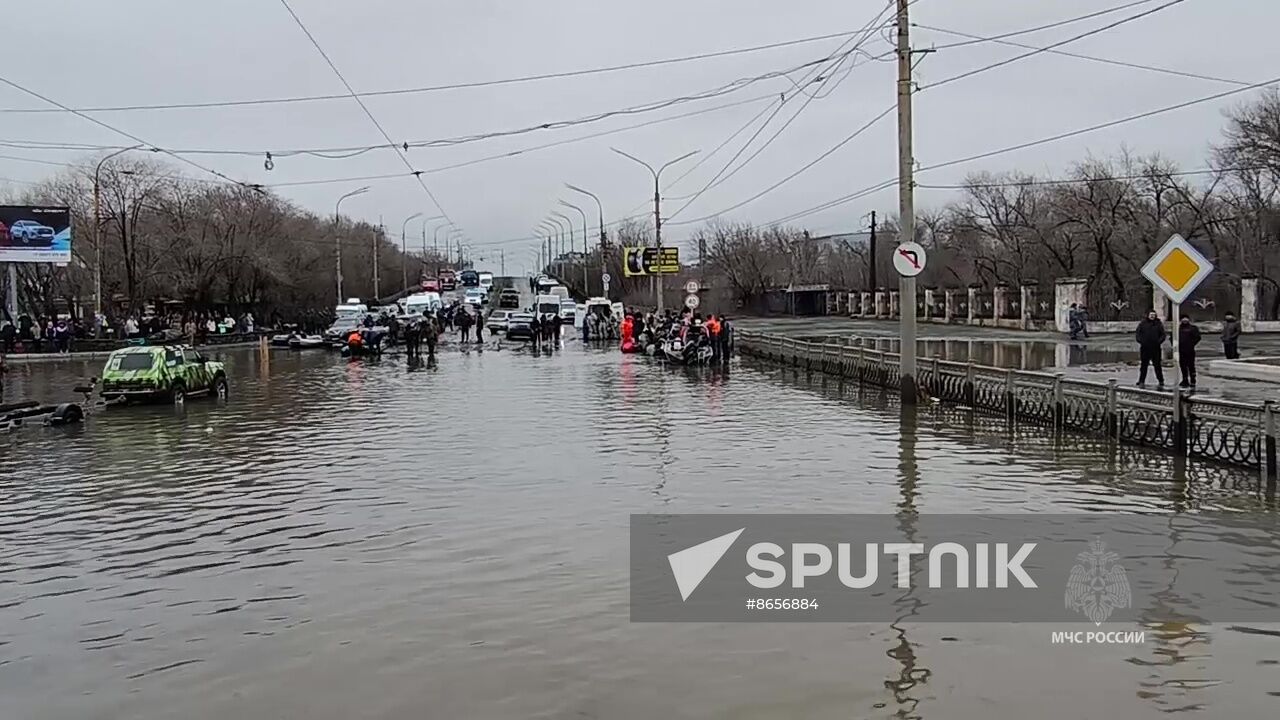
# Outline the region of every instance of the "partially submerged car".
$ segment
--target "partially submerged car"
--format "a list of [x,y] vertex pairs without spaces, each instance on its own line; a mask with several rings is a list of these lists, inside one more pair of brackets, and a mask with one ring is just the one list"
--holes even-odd
[[200,352],[188,346],[165,345],[161,346],[139,346],[115,350],[108,358],[101,377],[101,395],[105,401],[127,401],[166,400],[181,403],[186,397],[207,395],[225,399],[230,391],[224,363],[209,360]]

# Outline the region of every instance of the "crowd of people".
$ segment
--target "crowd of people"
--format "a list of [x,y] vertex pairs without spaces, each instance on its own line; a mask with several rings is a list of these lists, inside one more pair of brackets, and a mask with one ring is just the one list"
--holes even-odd
[[15,323],[8,319],[0,320],[0,352],[11,354],[19,351],[37,353],[68,353],[72,351],[75,339],[86,337],[86,331],[80,324],[66,319],[49,318],[42,321],[22,314]]
[[[1162,364],[1163,345],[1167,340],[1172,341],[1172,337],[1166,330],[1164,322],[1159,319],[1155,310],[1150,310],[1144,319],[1139,322],[1135,332],[1135,340],[1139,346],[1140,360],[1138,387],[1145,387],[1149,370],[1153,371],[1159,389],[1164,389],[1165,382]],[[1180,373],[1179,388],[1194,389],[1197,385],[1197,348],[1202,338],[1202,332],[1189,315],[1183,315],[1177,329],[1177,362]],[[1225,357],[1230,360],[1239,358],[1238,342],[1242,331],[1240,323],[1234,314],[1228,313],[1224,317],[1220,337]]]
[[625,313],[620,325],[621,344],[624,352],[642,351],[655,352],[666,344],[678,341],[681,356],[688,360],[703,356],[713,363],[729,362],[734,346],[733,337],[734,329],[727,316],[709,315],[705,318],[699,313],[683,307],[679,313],[669,310],[661,315],[631,311]]

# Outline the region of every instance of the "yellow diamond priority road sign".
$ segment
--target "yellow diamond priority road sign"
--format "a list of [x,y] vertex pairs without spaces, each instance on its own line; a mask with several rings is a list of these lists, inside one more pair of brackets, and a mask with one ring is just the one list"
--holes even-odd
[[1141,270],[1142,274],[1168,297],[1174,303],[1182,303],[1214,269],[1213,264],[1202,255],[1180,235],[1175,234],[1151,257]]

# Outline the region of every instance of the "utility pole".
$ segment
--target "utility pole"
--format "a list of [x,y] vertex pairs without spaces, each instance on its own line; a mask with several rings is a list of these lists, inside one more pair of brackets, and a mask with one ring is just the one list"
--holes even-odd
[[869,290],[873,293],[877,290],[877,223],[876,210],[871,211],[871,224],[869,244]]
[[[899,243],[914,241],[914,178],[912,107],[912,56],[909,33],[909,6],[912,0],[897,0],[898,108],[899,152],[899,203],[900,220]],[[916,278],[902,276],[900,281],[900,369],[901,401],[905,406],[917,403],[916,364]]]
[[369,187],[366,186],[345,194],[338,199],[335,205],[335,250],[336,272],[337,304],[342,304],[345,299],[343,293],[343,286],[341,242],[341,223],[340,206],[343,200],[369,192]]
[[505,268],[505,249],[500,249],[500,272],[502,276],[506,277]]
[[381,215],[378,229],[374,232],[372,249],[373,257],[373,290],[374,300],[376,301],[380,298],[379,247],[382,234],[383,234],[383,225]]

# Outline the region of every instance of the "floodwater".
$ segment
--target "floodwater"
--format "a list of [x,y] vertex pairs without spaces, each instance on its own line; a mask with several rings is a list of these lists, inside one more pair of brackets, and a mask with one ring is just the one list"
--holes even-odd
[[[879,391],[846,387],[743,362],[727,373],[673,371],[644,358],[571,345],[556,356],[536,357],[511,350],[442,354],[438,370],[409,371],[401,357],[350,363],[328,354],[224,352],[234,382],[230,402],[119,409],[95,415],[79,429],[26,428],[0,441],[0,717],[16,720],[84,718],[334,718],[1010,718],[1161,717],[1178,710],[1215,718],[1273,718],[1280,703],[1280,634],[1274,628],[1152,626],[1145,646],[1073,647],[1050,646],[1047,626],[916,623],[928,608],[908,608],[892,624],[639,624],[628,621],[628,514],[652,512],[847,512],[900,514],[956,512],[1184,512],[1223,508],[1264,519],[1274,512],[1255,496],[1257,479],[1240,470],[1174,463],[1168,457],[1081,439],[1049,437],[935,407],[904,413]],[[16,366],[8,394],[61,397],[95,366]]]

